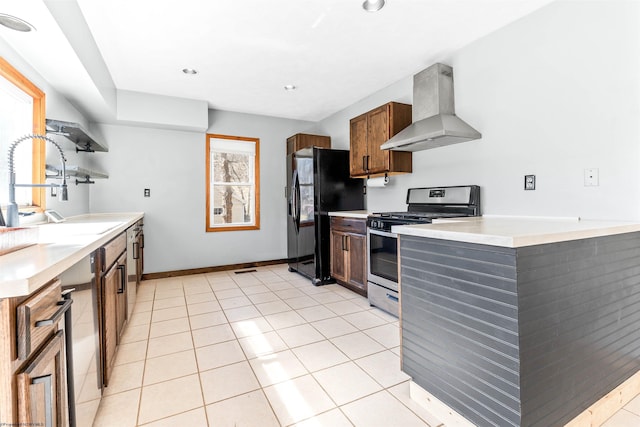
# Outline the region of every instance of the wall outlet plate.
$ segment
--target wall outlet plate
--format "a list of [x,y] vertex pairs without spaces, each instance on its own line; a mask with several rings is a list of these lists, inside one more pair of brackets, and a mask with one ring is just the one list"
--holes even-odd
[[588,168],[584,169],[584,186],[599,186],[599,172],[598,168]]
[[535,175],[525,175],[524,180],[524,189],[527,190],[535,190],[536,180],[536,179]]

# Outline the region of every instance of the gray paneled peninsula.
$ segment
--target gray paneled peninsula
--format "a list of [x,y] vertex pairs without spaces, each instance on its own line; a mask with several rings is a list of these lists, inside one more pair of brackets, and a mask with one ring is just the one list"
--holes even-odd
[[392,228],[400,237],[402,368],[412,379],[412,397],[419,401],[455,411],[451,416],[462,425],[466,420],[478,426],[563,426],[640,371],[640,223],[487,217]]

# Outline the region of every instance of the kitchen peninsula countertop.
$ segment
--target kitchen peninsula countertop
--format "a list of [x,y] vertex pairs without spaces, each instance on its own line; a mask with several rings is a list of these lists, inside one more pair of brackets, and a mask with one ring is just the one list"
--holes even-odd
[[92,252],[117,236],[144,216],[142,212],[128,213],[87,214],[67,218],[65,222],[57,224],[46,224],[38,225],[39,237],[38,244],[4,255],[0,257],[0,298],[4,298],[29,295],[88,255]]
[[398,234],[496,246],[514,248],[582,239],[640,231],[640,223],[634,222],[590,220],[581,220],[577,218],[553,218],[484,216],[484,217],[463,218],[436,220],[431,224],[393,226],[392,231]]
[[341,211],[329,212],[329,216],[352,218],[366,219],[370,214],[370,212],[366,210],[357,210],[355,211]]

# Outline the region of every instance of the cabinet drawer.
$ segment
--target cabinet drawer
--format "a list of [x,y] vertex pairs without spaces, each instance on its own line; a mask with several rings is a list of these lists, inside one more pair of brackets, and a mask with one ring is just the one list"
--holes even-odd
[[364,219],[351,218],[337,217],[331,217],[331,229],[336,231],[340,231],[353,233],[358,234],[366,234],[366,220]]
[[126,249],[127,242],[126,237],[126,233],[123,233],[102,247],[103,252],[103,256],[102,271],[106,271],[118,258],[122,252]]
[[61,282],[57,279],[44,287],[39,291],[17,306],[16,310],[18,358],[25,361],[31,354],[35,350],[58,329],[58,322],[68,307],[68,305],[59,305],[58,302],[61,301]]

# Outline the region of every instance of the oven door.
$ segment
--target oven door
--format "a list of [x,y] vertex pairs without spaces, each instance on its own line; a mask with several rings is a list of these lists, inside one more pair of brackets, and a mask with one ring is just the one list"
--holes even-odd
[[394,291],[398,291],[398,255],[397,234],[384,231],[368,229],[367,235],[368,281],[385,287]]

